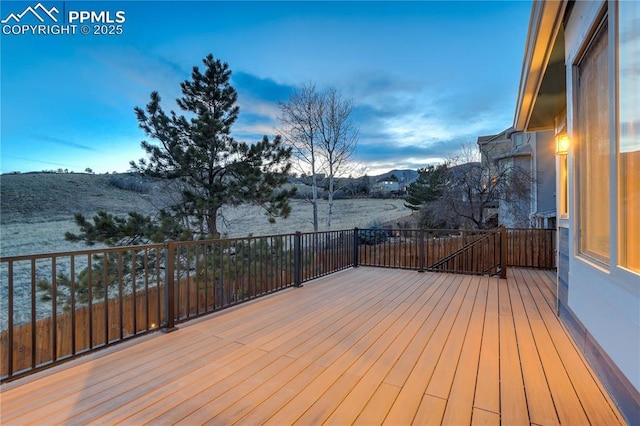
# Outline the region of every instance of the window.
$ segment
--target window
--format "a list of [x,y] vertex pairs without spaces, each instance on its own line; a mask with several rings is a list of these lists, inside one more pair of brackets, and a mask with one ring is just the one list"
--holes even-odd
[[577,66],[577,97],[576,108],[578,193],[579,201],[579,252],[602,263],[609,264],[610,254],[610,192],[609,188],[610,174],[609,83],[608,26],[606,19],[597,31]]
[[640,102],[638,102],[638,93],[640,93],[640,42],[640,27],[636,24],[640,17],[640,3],[634,2],[619,2],[618,7],[618,37],[619,41],[618,56],[618,72],[619,84],[618,88],[619,128],[618,162],[619,166],[618,177],[619,253],[620,265],[636,272],[640,272]]
[[568,202],[568,155],[561,155],[559,159],[560,163],[559,196],[559,212],[561,218],[567,218],[569,213]]
[[513,134],[513,145],[516,147],[522,146],[524,138],[524,134],[519,132],[520,133],[517,133]]

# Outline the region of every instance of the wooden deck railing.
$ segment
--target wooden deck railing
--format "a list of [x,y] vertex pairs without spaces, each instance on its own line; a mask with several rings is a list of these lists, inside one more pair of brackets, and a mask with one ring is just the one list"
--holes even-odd
[[[503,241],[506,237],[501,230],[409,230],[393,230],[382,238],[378,237],[373,243],[365,244],[358,249],[358,264],[366,266],[376,266],[455,273],[487,275],[501,274],[502,270],[506,271],[506,266],[503,260]],[[368,237],[360,240],[366,240],[373,230],[358,230],[358,234],[364,233]]]
[[510,228],[507,229],[507,265],[517,267],[552,269],[556,269],[556,229],[550,229]]
[[352,229],[317,233],[301,233],[234,239],[183,242],[0,258],[0,296],[3,301],[0,313],[0,375],[3,382],[46,368],[68,359],[159,329],[170,331],[179,323],[283,289],[353,266],[373,266],[474,274],[505,274],[507,265],[554,268],[555,233],[551,230],[520,230],[496,231]]

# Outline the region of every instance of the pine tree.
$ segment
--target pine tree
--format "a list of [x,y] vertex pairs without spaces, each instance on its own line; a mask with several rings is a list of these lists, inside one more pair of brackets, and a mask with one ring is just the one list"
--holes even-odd
[[95,217],[93,225],[81,215],[76,215],[76,222],[82,232],[78,235],[66,234],[68,240],[83,240],[89,244],[98,241],[113,245],[151,241],[158,242],[166,239],[219,238],[218,216],[222,207],[226,205],[236,206],[245,203],[255,204],[264,208],[271,222],[277,217],[287,217],[290,212],[289,199],[294,192],[280,188],[286,182],[290,166],[291,150],[284,147],[279,136],[271,140],[266,136],[259,142],[252,144],[236,141],[231,135],[231,128],[238,116],[237,93],[230,83],[231,71],[227,65],[209,54],[203,61],[205,67],[202,73],[197,66],[193,67],[191,79],[181,83],[182,96],[176,102],[186,116],[172,111],[167,115],[162,108],[160,95],[156,92],[151,93],[150,101],[144,109],[138,107],[134,109],[140,128],[153,140],[140,143],[150,158],[130,163],[133,170],[145,175],[164,178],[178,188],[181,195],[175,203],[159,213],[154,219],[131,212],[127,221],[102,212]]
[[440,199],[443,195],[449,179],[449,166],[446,163],[438,165],[432,165],[425,168],[418,169],[419,176],[416,181],[411,184],[407,189],[408,195],[405,204],[406,207],[417,212],[426,204]]

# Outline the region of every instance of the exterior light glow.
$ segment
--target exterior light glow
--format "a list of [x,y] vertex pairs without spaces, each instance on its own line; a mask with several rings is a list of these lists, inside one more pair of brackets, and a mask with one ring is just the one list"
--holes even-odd
[[569,150],[570,145],[570,141],[567,134],[566,133],[562,133],[556,136],[556,155],[567,155]]

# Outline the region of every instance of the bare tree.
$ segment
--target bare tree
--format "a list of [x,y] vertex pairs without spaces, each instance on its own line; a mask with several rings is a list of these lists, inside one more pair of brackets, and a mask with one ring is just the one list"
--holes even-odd
[[310,171],[311,175],[312,189],[311,201],[313,213],[313,231],[318,232],[318,175],[320,157],[318,152],[319,146],[317,127],[319,111],[321,110],[322,96],[318,93],[314,84],[309,83],[303,85],[294,91],[287,102],[278,102],[280,114],[278,118],[280,123],[279,131],[287,144],[293,148],[293,155],[298,161],[297,167],[304,173]]
[[358,132],[351,121],[350,117],[354,106],[351,101],[342,99],[340,94],[335,88],[331,88],[322,94],[322,98],[320,113],[317,117],[317,125],[320,138],[321,149],[327,173],[328,185],[328,208],[326,221],[328,230],[331,230],[331,221],[333,209],[333,201],[336,190],[336,177],[341,174],[347,174],[350,166],[350,161],[356,150],[358,138]]
[[490,228],[498,224],[495,218],[501,205],[515,215],[520,216],[527,216],[526,208],[529,204],[533,179],[531,172],[509,161],[497,161],[489,167],[477,161],[477,150],[464,146],[459,157],[449,160],[453,165],[449,167],[449,179],[443,199],[446,206],[465,222],[479,229]]
[[293,154],[298,160],[301,171],[305,172],[310,171],[311,177],[312,195],[310,201],[313,207],[313,223],[314,231],[318,232],[318,172],[322,171],[326,173],[328,188],[328,209],[326,219],[327,229],[331,228],[334,195],[338,189],[336,178],[341,175],[347,175],[353,166],[350,161],[356,149],[358,134],[350,119],[353,108],[352,102],[344,100],[336,89],[332,88],[319,92],[314,85],[309,83],[302,86],[294,92],[286,103],[279,103],[280,112],[279,121],[281,126],[279,130],[285,140],[293,149]]

